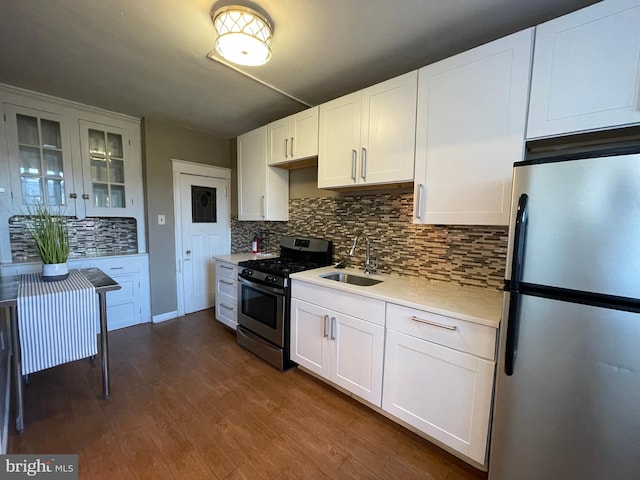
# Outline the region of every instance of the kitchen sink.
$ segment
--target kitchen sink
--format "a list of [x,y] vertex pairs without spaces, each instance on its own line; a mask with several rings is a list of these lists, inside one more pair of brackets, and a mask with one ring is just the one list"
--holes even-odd
[[322,275],[320,276],[323,278],[349,284],[361,286],[370,286],[378,284],[383,281],[352,274],[335,272]]

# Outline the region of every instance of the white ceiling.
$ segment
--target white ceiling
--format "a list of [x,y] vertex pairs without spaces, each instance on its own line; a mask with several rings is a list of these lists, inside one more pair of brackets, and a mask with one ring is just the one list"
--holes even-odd
[[247,5],[267,15],[274,27],[271,62],[261,67],[244,67],[247,72],[313,106],[595,2],[587,0],[261,0],[257,2],[197,0],[0,0],[0,82],[139,117],[152,116],[226,137],[232,137],[307,107],[205,57],[213,47],[215,36],[209,12],[225,4]]

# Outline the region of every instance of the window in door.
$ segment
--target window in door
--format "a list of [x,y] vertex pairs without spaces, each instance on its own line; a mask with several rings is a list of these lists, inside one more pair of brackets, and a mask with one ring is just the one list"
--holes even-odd
[[192,185],[191,190],[192,216],[192,223],[217,223],[216,193],[216,189],[214,188]]

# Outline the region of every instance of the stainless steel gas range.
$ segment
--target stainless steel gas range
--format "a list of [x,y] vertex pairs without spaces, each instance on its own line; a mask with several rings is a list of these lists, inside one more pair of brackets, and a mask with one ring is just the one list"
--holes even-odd
[[312,238],[283,236],[280,241],[280,256],[276,258],[239,262],[237,342],[278,369],[283,370],[296,364],[291,362],[289,350],[290,330],[290,285],[289,274],[329,265],[332,259],[332,242],[327,240]]

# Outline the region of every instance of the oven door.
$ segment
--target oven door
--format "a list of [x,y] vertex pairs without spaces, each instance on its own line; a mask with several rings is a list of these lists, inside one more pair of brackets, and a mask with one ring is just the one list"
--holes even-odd
[[284,348],[284,336],[285,294],[284,289],[261,284],[239,277],[238,308],[238,323],[247,329],[281,348]]

